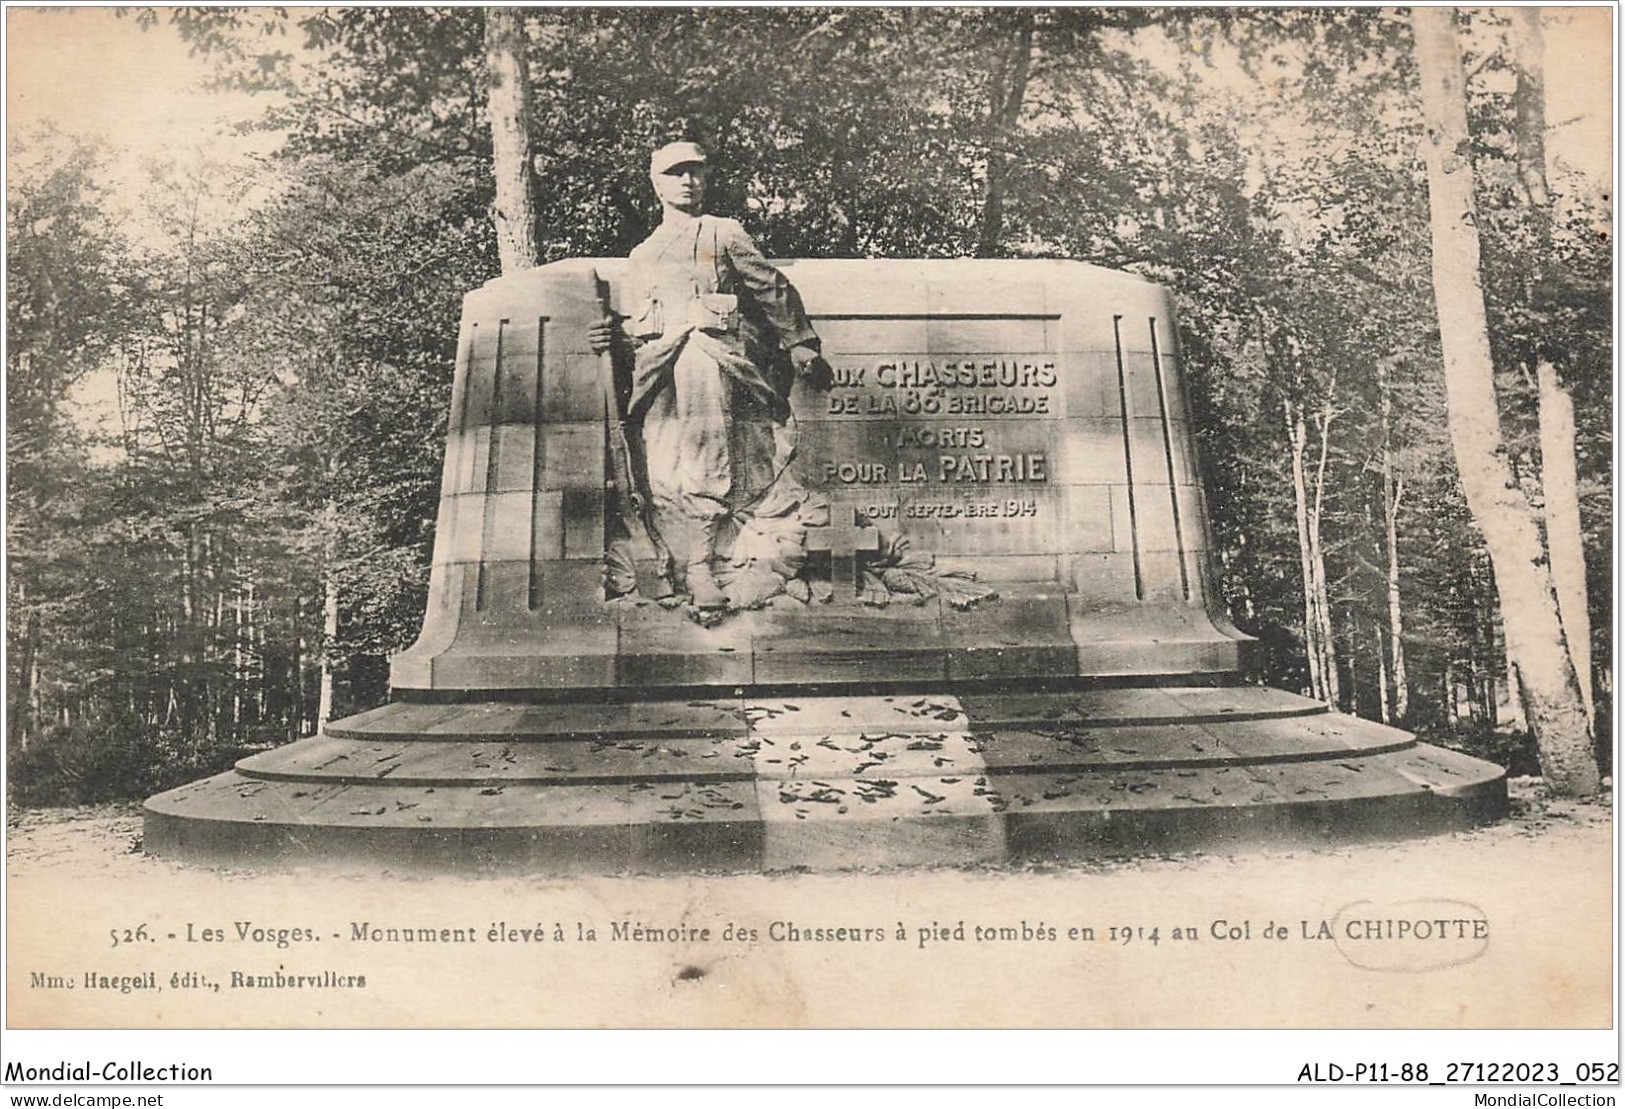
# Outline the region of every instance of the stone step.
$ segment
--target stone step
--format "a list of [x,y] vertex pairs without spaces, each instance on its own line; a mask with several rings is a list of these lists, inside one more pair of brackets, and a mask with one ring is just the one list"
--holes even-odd
[[948,725],[972,712],[979,724],[1067,724],[1089,727],[1259,719],[1327,714],[1327,705],[1291,694],[1260,686],[1164,687],[1105,688],[1068,692],[779,697],[713,696],[688,700],[542,703],[483,701],[444,703],[396,702],[326,725],[325,736],[363,740],[514,741],[599,740],[614,737],[711,738],[760,732],[871,730],[930,722]]
[[[549,735],[517,732],[501,740],[463,738],[453,743],[433,733],[415,738],[355,739],[347,729],[243,759],[236,771],[251,779],[362,784],[385,781],[406,785],[606,784],[621,781],[739,781],[764,776],[929,776],[964,765],[972,753],[980,764],[1003,769],[1052,771],[1206,766],[1338,758],[1350,753],[1401,750],[1414,744],[1408,734],[1320,709],[1311,715],[1265,715],[1262,706],[1236,717],[1213,711],[1192,712],[1178,722],[1082,722],[1052,715],[1043,724],[1009,723],[970,714],[954,699],[935,696],[918,698],[819,698],[804,702],[749,700],[729,722],[728,734],[697,737],[678,731],[638,734],[608,731],[588,739],[575,729]],[[1205,710],[1248,700],[1194,696],[1193,707]],[[1260,697],[1281,712],[1297,712],[1301,705]],[[568,727],[557,712],[550,717],[555,726]]]
[[1014,774],[994,776],[1006,817],[1008,857],[1033,861],[1108,853],[1134,853],[1416,836],[1493,821],[1505,814],[1505,779],[1499,767],[1447,749],[1417,743],[1408,749],[1340,759],[1179,769],[1111,770],[1093,774]]
[[[369,857],[412,867],[563,872],[790,869],[893,865],[964,865],[1334,837],[1417,834],[1492,819],[1505,806],[1504,772],[1483,762],[1273,691],[1240,687],[1229,690],[1118,690],[984,699],[943,697],[818,697],[643,705],[650,727],[576,739],[584,719],[623,726],[631,719],[613,706],[549,706],[391,706],[360,727],[347,720],[329,734],[245,759],[237,770],[153,797],[147,805],[147,851],[217,863]],[[438,729],[462,717],[448,708],[515,729],[499,741],[420,733],[415,739],[355,739],[344,733],[400,728],[410,719]],[[722,734],[691,735],[701,712],[715,715]]]

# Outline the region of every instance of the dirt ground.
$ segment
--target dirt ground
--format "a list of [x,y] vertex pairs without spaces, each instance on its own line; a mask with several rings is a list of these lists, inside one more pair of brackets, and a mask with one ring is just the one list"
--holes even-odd
[[[248,871],[184,865],[140,853],[140,810],[132,806],[14,812],[7,819],[7,991],[11,1024],[26,1027],[590,1027],[1601,1028],[1612,1022],[1614,861],[1612,794],[1588,803],[1550,798],[1535,779],[1512,781],[1513,814],[1494,826],[1424,840],[1106,860],[1078,866],[658,877],[417,877],[357,868]],[[80,976],[95,967],[114,977],[153,973],[157,990],[49,989],[41,975]],[[270,989],[232,985],[299,974],[322,986]],[[332,987],[339,978],[366,978],[365,988]]]

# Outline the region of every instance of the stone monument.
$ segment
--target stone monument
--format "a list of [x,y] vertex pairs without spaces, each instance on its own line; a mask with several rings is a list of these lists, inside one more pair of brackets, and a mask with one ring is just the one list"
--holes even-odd
[[[1421,833],[1495,818],[1506,804],[1502,769],[1284,692],[1246,683],[1251,641],[1228,623],[1214,597],[1205,510],[1169,292],[1134,276],[1066,261],[794,261],[778,263],[805,300],[834,379],[823,389],[798,380],[779,428],[773,487],[723,523],[714,561],[727,607],[699,610],[661,588],[663,551],[638,516],[638,425],[624,418],[629,374],[624,358],[594,355],[585,338],[607,301],[624,315],[625,260],[571,260],[497,279],[465,298],[428,606],[420,638],[392,662],[392,703],[326,726],[320,736],[243,759],[233,771],[156,796],[146,804],[146,850],[205,861],[359,855],[418,865],[568,871],[773,868],[983,862],[1345,836]],[[638,588],[606,591],[606,552],[629,551]]]

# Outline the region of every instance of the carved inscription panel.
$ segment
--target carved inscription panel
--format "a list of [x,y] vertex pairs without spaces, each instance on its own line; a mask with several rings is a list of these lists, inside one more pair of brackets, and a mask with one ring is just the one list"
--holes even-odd
[[833,387],[824,393],[803,392],[795,409],[800,422],[796,472],[805,485],[825,491],[838,515],[854,509],[887,535],[903,534],[919,547],[949,559],[1038,561],[1037,576],[1048,576],[1046,558],[1066,551],[1064,476],[1061,472],[1065,402],[1052,318],[990,316],[952,319],[948,347],[923,341],[921,322],[913,318],[851,317],[817,321],[834,374]]

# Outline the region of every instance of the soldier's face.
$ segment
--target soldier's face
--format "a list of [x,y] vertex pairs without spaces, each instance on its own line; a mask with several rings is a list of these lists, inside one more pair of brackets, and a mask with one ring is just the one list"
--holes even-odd
[[651,177],[655,192],[662,205],[689,214],[698,214],[702,209],[709,171],[702,162],[681,163]]

